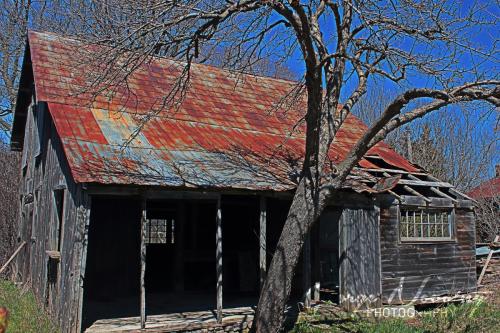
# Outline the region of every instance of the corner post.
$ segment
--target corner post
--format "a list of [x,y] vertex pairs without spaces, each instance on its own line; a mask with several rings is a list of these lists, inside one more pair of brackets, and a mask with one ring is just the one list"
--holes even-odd
[[217,322],[222,324],[223,293],[223,286],[222,281],[223,277],[222,260],[222,225],[221,202],[221,198],[222,197],[218,196],[217,201],[216,224],[216,263],[217,285]]
[[141,208],[142,212],[141,217],[141,234],[140,257],[141,262],[140,273],[140,311],[141,329],[145,329],[146,321],[146,298],[145,283],[146,261],[146,222],[147,224],[146,217],[147,219],[146,210],[146,198],[142,196]]
[[260,279],[260,288],[262,289],[266,276],[267,267],[266,258],[267,253],[266,248],[266,235],[267,213],[267,203],[265,197],[261,196],[260,199],[260,213],[259,236],[259,257]]
[[83,314],[83,310],[84,284],[87,260],[88,246],[88,235],[90,223],[91,198],[84,190],[80,189],[81,201],[79,206],[77,209],[77,229],[80,239],[79,250],[77,253],[77,262],[79,266],[76,270],[78,278],[76,296],[77,294],[78,309],[76,321],[76,332],[81,332],[82,328]]
[[313,228],[311,232],[313,237],[312,243],[313,257],[312,261],[313,261],[312,265],[313,285],[313,299],[315,303],[320,302],[320,291],[321,271],[320,264],[321,266],[320,257],[320,226],[321,218]]

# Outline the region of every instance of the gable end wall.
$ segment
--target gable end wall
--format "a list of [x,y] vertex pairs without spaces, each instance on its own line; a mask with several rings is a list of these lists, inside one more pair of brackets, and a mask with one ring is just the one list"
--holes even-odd
[[[21,210],[18,233],[18,242],[28,242],[17,258],[15,270],[15,278],[31,285],[39,304],[45,306],[64,332],[76,332],[78,327],[80,284],[80,270],[85,228],[85,218],[87,202],[80,185],[73,182],[61,144],[52,120],[48,111],[42,103],[38,103],[37,112],[45,112],[43,124],[43,138],[38,145],[37,140],[36,120],[31,105],[28,110],[23,151],[26,161],[21,177],[20,192]],[[61,233],[60,261],[51,266],[56,271],[54,283],[49,283],[49,257],[46,251],[55,251],[58,249],[59,225],[53,191],[58,188],[64,188],[63,227]],[[35,157],[39,148],[41,153]]]

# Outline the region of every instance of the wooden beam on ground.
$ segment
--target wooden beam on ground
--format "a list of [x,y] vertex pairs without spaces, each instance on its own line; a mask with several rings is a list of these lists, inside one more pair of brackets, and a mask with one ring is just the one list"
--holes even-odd
[[222,324],[223,295],[223,281],[222,252],[222,223],[221,204],[221,200],[220,195],[217,200],[216,225],[216,263],[217,285],[216,287],[217,291],[217,322]]
[[265,197],[261,196],[260,199],[260,208],[259,231],[259,257],[260,279],[260,288],[262,289],[265,280],[267,268],[266,255],[267,257],[266,244],[266,239],[267,227],[266,229],[267,221],[267,203]]
[[140,255],[141,264],[140,269],[140,311],[141,329],[145,329],[146,319],[146,296],[145,283],[146,261],[146,238],[147,210],[146,199],[143,197],[141,206],[142,210],[141,221],[141,232]]
[[308,234],[304,243],[303,248],[303,276],[304,298],[304,304],[305,308],[309,308],[311,305],[311,252],[310,235]]
[[14,259],[21,250],[26,244],[26,241],[23,241],[16,250],[6,262],[0,269],[0,274],[3,273],[3,272]]
[[[493,255],[493,249],[490,249],[487,259],[479,277],[478,280],[477,284],[480,285],[481,285],[482,279],[483,279],[490,261]],[[498,235],[497,235],[494,240],[494,243],[498,242],[500,238],[500,236]]]

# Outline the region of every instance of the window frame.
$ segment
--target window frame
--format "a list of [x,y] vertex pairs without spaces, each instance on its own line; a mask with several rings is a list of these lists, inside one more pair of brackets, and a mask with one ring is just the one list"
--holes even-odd
[[57,228],[54,240],[52,244],[52,248],[56,251],[60,252],[62,250],[64,239],[65,218],[66,206],[66,194],[67,190],[65,186],[56,186],[52,191],[53,208],[52,217],[55,219]]
[[[172,246],[176,243],[175,234],[175,225],[176,221],[175,214],[169,215],[168,213],[163,216],[155,217],[149,217],[146,219],[145,234],[145,245],[157,245]],[[157,229],[161,227],[165,230],[160,231]],[[160,233],[164,233],[164,237],[160,237]]]
[[[452,242],[456,242],[456,235],[455,212],[455,207],[428,207],[405,205],[398,205],[397,228],[399,243],[435,243]],[[431,237],[427,236],[423,237],[403,237],[401,233],[402,217],[403,212],[408,210],[413,211],[420,211],[424,213],[438,213],[442,212],[447,214],[448,222],[449,236],[443,237]],[[434,224],[433,222],[428,225]]]

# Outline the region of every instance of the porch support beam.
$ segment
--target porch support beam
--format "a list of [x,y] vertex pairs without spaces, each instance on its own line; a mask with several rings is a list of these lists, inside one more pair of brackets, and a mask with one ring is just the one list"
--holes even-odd
[[223,287],[222,280],[223,276],[222,259],[222,224],[221,203],[221,199],[218,195],[217,202],[216,225],[216,259],[217,289],[217,322],[222,323],[223,294]]
[[311,252],[310,235],[308,234],[304,243],[303,248],[303,276],[304,298],[304,306],[308,309],[311,305]]
[[267,213],[267,203],[265,197],[261,196],[260,199],[260,221],[259,228],[259,257],[260,279],[260,288],[262,289],[266,276],[267,267],[266,258],[267,254],[266,247],[266,235]]
[[140,311],[141,329],[145,329],[146,319],[146,312],[145,283],[146,261],[146,217],[147,219],[146,210],[146,200],[143,196],[141,204],[142,213],[141,216],[141,234],[140,257],[141,262],[140,271]]
[[320,220],[316,222],[316,224],[311,231],[313,238],[311,242],[312,248],[312,263],[313,287],[313,299],[315,303],[320,302],[320,289],[321,271],[320,264],[321,266],[320,257],[320,229],[321,217]]
[[423,199],[425,202],[430,203],[433,201],[412,188],[406,185],[405,185],[403,186],[406,191]]
[[444,198],[446,198],[450,200],[454,203],[457,203],[458,201],[445,193],[439,190],[438,188],[434,187],[430,187],[430,190],[436,194]]
[[77,223],[78,231],[81,236],[81,243],[78,248],[80,252],[78,254],[80,262],[79,261],[78,278],[78,300],[77,298],[78,304],[77,325],[76,331],[81,333],[83,314],[83,308],[84,286],[85,275],[87,260],[88,238],[88,232],[90,224],[91,198],[87,193],[80,189],[81,197],[81,203],[77,210]]

